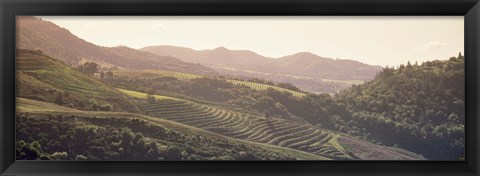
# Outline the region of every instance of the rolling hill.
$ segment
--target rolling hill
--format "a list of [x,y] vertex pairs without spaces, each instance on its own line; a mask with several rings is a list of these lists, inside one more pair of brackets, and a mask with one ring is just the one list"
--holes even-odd
[[[32,147],[37,146],[38,157],[48,159],[131,160],[159,160],[287,160],[362,159],[366,160],[377,159],[425,159],[421,156],[400,149],[376,145],[346,134],[323,129],[306,123],[271,117],[237,107],[193,101],[161,95],[155,95],[155,102],[148,102],[146,93],[114,88],[102,82],[64,65],[58,60],[50,57],[39,51],[17,50],[17,116],[20,151],[19,159],[26,159],[22,153],[34,152]],[[159,72],[177,75],[184,79],[191,79],[199,75],[157,70]],[[41,132],[41,136],[27,137]],[[55,135],[64,133],[67,135]]]
[[[377,73],[381,68],[354,61],[325,58],[311,53],[300,53],[280,58],[267,58],[247,50],[231,50],[221,47],[211,50],[196,51],[188,48],[166,46],[145,48],[141,51],[123,46],[115,47],[102,47],[85,41],[54,24],[35,17],[17,17],[18,39],[16,61],[16,108],[17,159],[122,160],[324,160],[332,159],[389,160],[415,160],[432,159],[464,159],[464,89],[463,56],[445,61],[435,61],[412,65],[402,66],[397,69],[386,68]],[[113,76],[88,75],[73,67],[85,61],[94,61],[105,67],[117,66],[107,73]],[[331,93],[346,88],[335,94],[312,94],[319,92]],[[265,78],[246,81],[248,77]],[[276,84],[272,82],[286,82],[294,84]]]
[[[306,57],[299,59],[298,57],[307,55],[299,54],[276,59],[265,57],[248,50],[232,50],[222,47],[210,50],[197,51],[189,48],[170,46],[156,46],[146,47],[139,50],[123,46],[113,47],[103,47],[88,42],[72,34],[66,29],[60,27],[55,24],[36,17],[21,16],[17,18],[17,48],[22,49],[39,50],[48,55],[60,59],[67,65],[74,66],[87,61],[92,61],[98,63],[104,67],[114,67],[132,69],[158,69],[205,75],[216,75],[220,73],[245,79],[251,77],[257,77],[272,80],[276,82],[287,82],[295,85],[303,90],[315,93],[334,93],[349,86],[354,82],[361,82],[371,79],[379,68],[349,60],[336,60],[319,57]],[[324,68],[324,65],[328,65],[335,69]],[[316,63],[308,66],[304,64],[309,62]],[[316,70],[321,70],[317,74]]]
[[60,27],[53,23],[34,17],[21,16],[17,18],[17,48],[21,49],[40,50],[48,55],[61,60],[68,65],[77,65],[80,61],[85,60],[94,61],[100,63],[106,63],[107,66],[113,65],[124,68],[147,69],[159,69],[172,70],[200,74],[217,74],[212,69],[196,64],[183,62],[178,59],[172,57],[155,55],[148,52],[141,51],[126,47],[102,47],[88,42],[72,34],[66,29]]
[[23,50],[17,50],[16,55],[17,81],[17,97],[21,97],[50,102],[52,102],[79,109],[87,109],[108,108],[113,111],[121,111],[138,112],[128,99],[113,88],[104,84],[101,82],[78,71],[66,66],[58,60],[45,55],[39,51]]
[[458,160],[464,158],[465,154],[465,81],[465,58],[460,54],[456,57],[452,57],[447,60],[428,61],[421,64],[411,64],[401,65],[397,68],[386,68],[379,73],[375,79],[369,82],[343,91],[337,95],[337,102],[347,105],[352,113],[352,117],[343,117],[346,128],[351,129],[350,133],[357,130],[363,135],[389,146],[397,146],[421,154],[430,159],[439,160]]
[[187,62],[204,64],[223,65],[250,65],[254,63],[258,65],[268,63],[270,58],[265,57],[248,50],[230,50],[224,47],[220,47],[210,50],[199,50],[199,51],[184,47],[171,46],[167,45],[160,46],[151,46],[142,48],[139,50],[150,52],[158,55],[175,57]]
[[290,74],[306,76],[313,77],[320,77],[328,79],[345,80],[370,80],[374,78],[377,72],[383,68],[381,67],[368,65],[357,61],[337,59],[338,60],[322,57],[311,53],[305,52],[295,54],[283,57],[273,60],[274,65],[280,69]]
[[[277,160],[323,160],[328,158],[297,150],[265,144],[235,139],[165,119],[140,115],[136,104],[129,95],[125,95],[125,91],[119,91],[91,77],[66,66],[58,60],[45,55],[39,51],[25,50],[17,50],[17,117],[19,140],[30,144],[37,142],[44,148],[37,149],[42,152],[37,156],[46,159],[60,159],[56,154],[64,152],[68,153],[65,159],[78,159],[78,155],[91,160],[104,159],[139,160],[158,160],[154,157],[137,158],[126,152],[127,148],[120,150],[109,145],[101,146],[95,145],[81,139],[67,140],[59,138],[63,133],[68,134],[74,131],[81,131],[85,129],[96,129],[93,133],[86,134],[82,137],[97,137],[90,141],[109,140],[113,136],[104,136],[107,128],[111,131],[115,131],[123,133],[133,131],[137,135],[141,133],[143,139],[147,142],[153,143],[169,153],[172,147],[179,150],[178,157],[185,155],[185,159],[198,160],[230,159],[249,160],[260,160],[264,159]],[[105,149],[107,153],[102,154],[103,158],[89,150],[81,147],[90,145],[90,149],[97,146]],[[102,109],[90,109],[92,100],[100,107],[107,104],[113,105],[113,109],[106,110]],[[170,154],[158,152],[158,155],[167,160],[176,160]],[[28,128],[41,130],[42,135],[34,136]],[[137,128],[134,124],[139,125],[146,125],[146,128]],[[58,101],[59,94],[63,96],[62,103]],[[57,147],[56,143],[68,143]],[[139,149],[138,153],[146,152]],[[54,128],[59,130],[45,130]],[[80,132],[70,134],[73,136]],[[190,143],[196,139],[196,143]],[[78,143],[82,141],[86,144]]]

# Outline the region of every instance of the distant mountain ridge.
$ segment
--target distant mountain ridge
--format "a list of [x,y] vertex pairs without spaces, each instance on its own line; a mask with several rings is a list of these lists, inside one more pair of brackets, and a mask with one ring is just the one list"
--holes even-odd
[[246,79],[254,77],[270,80],[277,82],[286,82],[294,85],[305,91],[316,93],[334,93],[345,88],[349,87],[353,84],[360,84],[366,81],[373,79],[377,73],[383,68],[379,66],[374,66],[352,60],[336,59],[326,58],[307,52],[302,52],[279,58],[272,58],[263,56],[248,50],[230,50],[224,47],[220,47],[209,50],[195,50],[190,48],[164,45],[152,46],[142,48],[138,50],[150,52],[157,55],[176,57],[186,62],[199,63],[210,67],[224,75]]
[[198,63],[208,65],[214,65],[218,68],[220,66],[250,71],[267,72],[290,74],[301,76],[312,76],[330,79],[361,80],[368,80],[373,79],[375,75],[382,67],[378,66],[374,66],[352,60],[337,60],[323,57],[307,52],[302,52],[291,55],[278,58],[272,58],[263,56],[248,50],[230,50],[224,47],[220,47],[209,50],[194,50],[190,48],[165,45],[152,46],[141,48],[138,50],[150,52],[157,55],[164,56],[169,56],[178,58],[186,62]]
[[82,59],[105,62],[121,67],[135,69],[163,69],[200,74],[217,74],[212,69],[198,64],[187,63],[172,57],[160,56],[126,47],[102,47],[88,42],[72,34],[66,29],[62,28],[55,24],[36,17],[23,17],[17,17],[17,48],[22,49],[41,50],[42,52],[55,58],[59,58],[68,65],[74,65],[79,63]]
[[292,74],[296,74],[308,76],[329,78],[330,79],[363,80],[369,80],[374,78],[377,72],[383,68],[379,66],[374,66],[362,63],[357,61],[351,60],[338,59],[336,60],[319,56],[311,53],[306,52],[302,52],[291,55],[279,58],[274,60],[275,65],[281,69],[286,71]]
[[221,74],[227,76],[248,79],[254,77],[271,80],[275,82],[286,82],[294,84],[303,90],[315,93],[327,92],[334,93],[353,84],[359,84],[372,79],[381,68],[351,60],[337,60],[323,57],[310,53],[303,52],[279,58],[271,58],[263,56],[249,50],[232,50],[222,47],[209,50],[194,50],[186,47],[166,46],[156,46],[146,47],[138,50],[124,46],[110,47],[99,46],[84,40],[74,35],[67,30],[51,22],[35,17],[17,17],[17,49],[40,50],[47,55],[60,59],[68,65],[74,66],[87,61],[93,61],[108,67],[116,66],[120,68],[135,69],[158,69],[204,75],[217,75]]
[[218,47],[214,49],[208,50],[195,50],[190,48],[184,47],[165,45],[158,46],[145,47],[138,50],[150,52],[158,55],[176,57],[184,61],[194,63],[202,63],[224,65],[237,65],[248,64],[252,62],[257,62],[264,63],[269,62],[270,58],[265,57],[248,50],[230,50],[224,47]]

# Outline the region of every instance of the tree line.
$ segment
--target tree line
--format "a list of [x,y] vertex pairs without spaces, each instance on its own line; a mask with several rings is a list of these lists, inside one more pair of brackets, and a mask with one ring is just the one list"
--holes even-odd
[[138,119],[133,118],[109,117],[100,118],[71,115],[66,115],[17,113],[16,120],[16,133],[17,137],[16,148],[16,160],[23,160],[170,160],[174,161],[179,160],[295,160],[295,158],[276,152],[269,151],[264,149],[214,138],[204,135],[186,133]]

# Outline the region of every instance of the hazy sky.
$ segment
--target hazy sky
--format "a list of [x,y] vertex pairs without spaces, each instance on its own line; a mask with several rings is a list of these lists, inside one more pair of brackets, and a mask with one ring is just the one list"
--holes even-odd
[[123,45],[138,49],[146,46],[157,45],[170,45],[187,47],[199,50],[216,48],[220,46],[236,50],[250,50],[267,57],[280,57],[300,52],[309,52],[325,57],[355,60],[374,65],[388,66],[403,64],[409,61],[422,61],[438,59],[447,59],[452,56],[456,56],[464,50],[464,27],[463,16],[447,17],[436,16],[432,17],[167,17],[96,17],[92,16],[74,17],[67,17],[49,16],[40,18],[53,22],[85,40],[101,46],[114,46]]

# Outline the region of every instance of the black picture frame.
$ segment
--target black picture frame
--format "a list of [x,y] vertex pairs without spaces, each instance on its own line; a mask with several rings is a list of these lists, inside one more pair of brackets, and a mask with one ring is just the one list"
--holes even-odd
[[[88,0],[0,0],[1,48],[0,71],[0,116],[0,172],[2,176],[13,175],[247,175],[383,175],[431,175],[472,176],[479,175],[479,126],[478,116],[480,108],[478,103],[480,99],[478,85],[479,81],[480,37],[480,4],[478,0],[274,0],[205,0],[201,1],[187,0],[110,0],[105,1]],[[465,16],[465,51],[466,95],[465,99],[466,107],[466,156],[465,161],[260,161],[256,162],[238,161],[153,161],[149,162],[127,161],[48,161],[44,162],[32,161],[15,161],[15,19],[17,15],[168,15],[244,15],[251,16],[278,15],[282,16],[291,15],[297,16],[314,15],[368,15],[437,16],[456,15]]]

